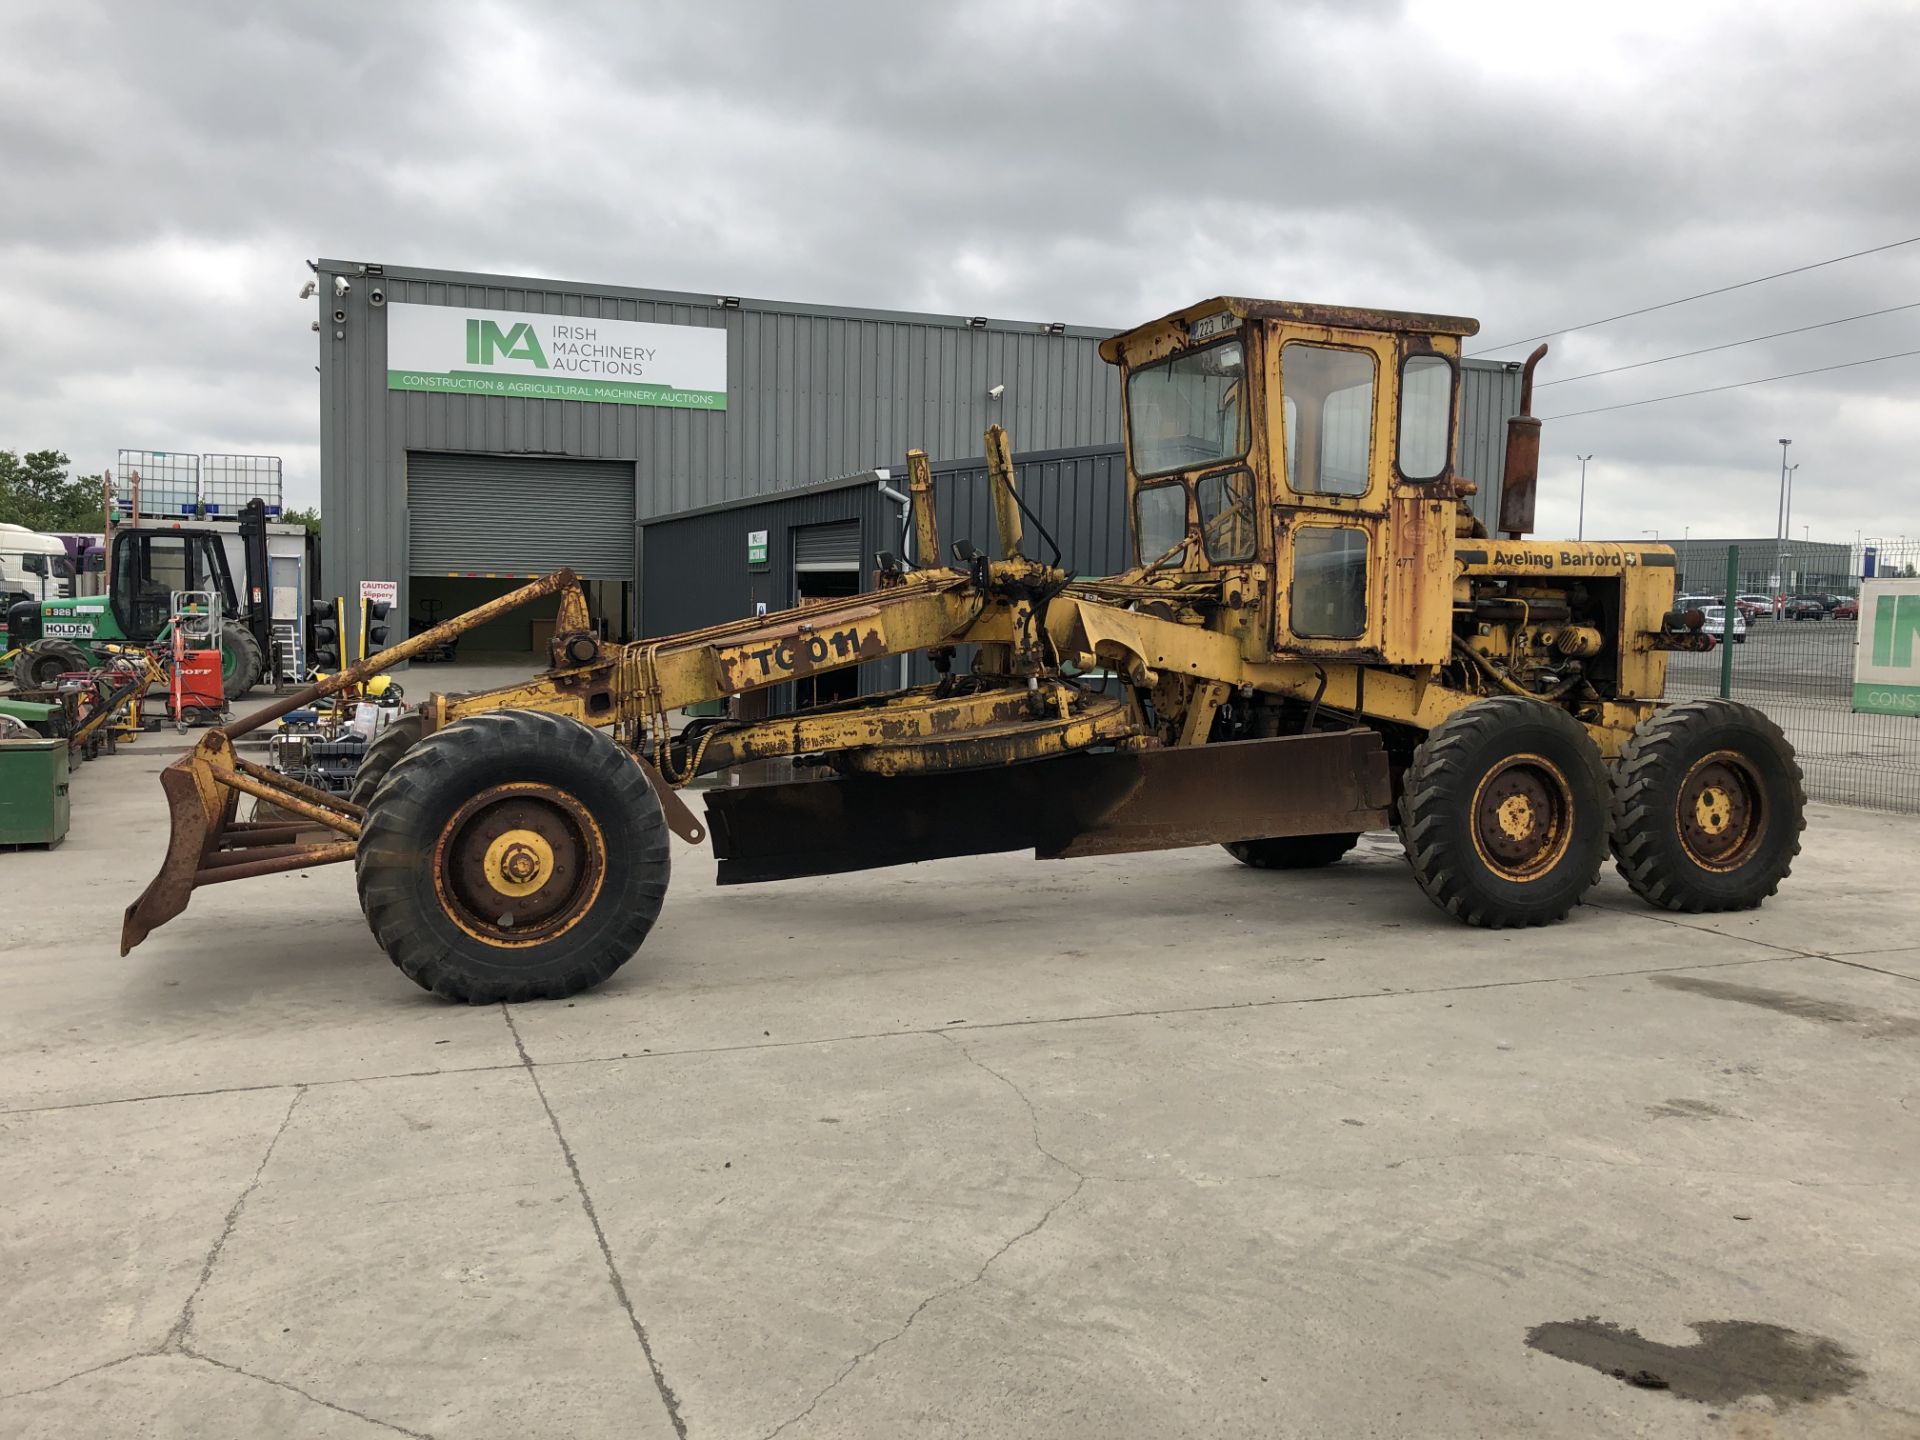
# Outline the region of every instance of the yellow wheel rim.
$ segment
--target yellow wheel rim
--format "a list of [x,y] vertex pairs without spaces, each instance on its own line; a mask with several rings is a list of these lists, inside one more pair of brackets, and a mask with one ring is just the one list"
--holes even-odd
[[1508,757],[1492,767],[1476,786],[1467,823],[1478,858],[1497,876],[1516,883],[1530,883],[1552,872],[1568,851],[1573,831],[1575,802],[1572,788],[1559,766],[1542,755],[1528,753]]
[[1734,871],[1752,859],[1768,833],[1770,818],[1764,786],[1749,758],[1733,750],[1717,750],[1699,758],[1683,776],[1677,793],[1675,820],[1679,839],[1689,858],[1703,869],[1719,873]]

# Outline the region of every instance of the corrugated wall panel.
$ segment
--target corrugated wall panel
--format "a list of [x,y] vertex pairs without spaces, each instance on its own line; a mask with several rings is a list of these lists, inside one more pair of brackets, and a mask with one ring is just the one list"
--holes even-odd
[[1479,488],[1470,505],[1489,533],[1495,529],[1504,464],[1506,420],[1518,411],[1522,376],[1517,368],[1491,362],[1469,360],[1463,363],[1461,410],[1457,432],[1456,455],[1457,473],[1475,482]]

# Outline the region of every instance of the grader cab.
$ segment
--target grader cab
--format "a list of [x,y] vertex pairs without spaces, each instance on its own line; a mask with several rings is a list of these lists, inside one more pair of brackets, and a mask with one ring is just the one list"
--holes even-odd
[[[125,918],[123,953],[184,908],[194,887],[350,858],[374,937],[404,972],[437,994],[474,1003],[567,995],[602,981],[636,952],[658,915],[670,873],[668,834],[714,847],[721,883],[763,881],[1026,848],[1045,858],[1218,843],[1256,868],[1334,864],[1371,828],[1397,828],[1415,880],[1442,909],[1475,926],[1535,925],[1562,919],[1595,882],[1609,848],[1631,887],[1653,904],[1688,912],[1752,907],[1774,892],[1798,850],[1805,802],[1790,746],[1759,712],[1725,701],[1661,704],[1667,653],[1709,648],[1699,614],[1673,611],[1673,551],[1663,546],[1530,541],[1538,421],[1511,421],[1500,535],[1485,532],[1454,469],[1464,318],[1216,298],[1109,339],[1101,351],[1122,375],[1135,566],[1113,578],[1076,580],[1042,532],[1029,539],[1005,431],[987,433],[998,555],[958,538],[943,558],[926,456],[911,455],[912,553],[878,556],[872,590],[693,632],[609,647],[595,639],[579,585],[564,571],[424,633],[201,742],[162,776],[174,820],[167,861]],[[347,799],[307,788],[235,754],[233,738],[537,597],[561,596],[548,671],[486,694],[433,696],[371,746]],[[671,721],[672,712],[846,666],[920,651],[934,660],[937,683],[761,717]],[[705,822],[685,803],[685,786],[703,774],[788,757],[803,778],[705,789]],[[273,806],[238,819],[241,794]]]

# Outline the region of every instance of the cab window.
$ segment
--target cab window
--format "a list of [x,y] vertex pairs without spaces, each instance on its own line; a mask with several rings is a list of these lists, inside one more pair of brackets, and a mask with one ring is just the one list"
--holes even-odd
[[1255,552],[1253,485],[1250,473],[1244,470],[1206,475],[1196,484],[1195,493],[1203,540],[1209,559],[1215,563],[1251,560]]
[[1366,626],[1367,548],[1365,532],[1356,527],[1303,526],[1294,533],[1290,624],[1294,635],[1316,638],[1354,639],[1364,634]]
[[1371,353],[1291,341],[1282,348],[1282,369],[1289,485],[1296,493],[1347,496],[1363,495],[1369,487],[1373,409],[1376,369]]
[[1240,341],[1233,340],[1169,357],[1166,361],[1134,371],[1126,382],[1130,451],[1136,475],[1144,478],[1245,456],[1248,446],[1243,389],[1244,354]]
[[1140,564],[1149,566],[1165,562],[1187,532],[1186,491],[1184,484],[1175,482],[1141,487],[1136,494],[1135,511]]
[[1435,355],[1416,355],[1408,357],[1402,366],[1397,464],[1401,475],[1408,480],[1434,480],[1445,474],[1449,460],[1454,368],[1448,359]]

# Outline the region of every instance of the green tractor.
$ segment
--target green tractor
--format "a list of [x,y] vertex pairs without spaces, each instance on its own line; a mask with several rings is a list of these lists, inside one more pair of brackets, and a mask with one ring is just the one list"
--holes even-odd
[[96,648],[102,641],[147,644],[170,637],[172,593],[194,589],[218,594],[222,617],[222,679],[227,700],[243,696],[266,676],[271,627],[269,611],[264,506],[256,501],[243,509],[238,530],[248,572],[237,592],[221,529],[148,521],[116,527],[107,566],[108,595],[16,602],[5,614],[10,644],[19,648],[13,662],[13,680],[22,690],[49,686],[63,672],[96,668],[105,658]]

